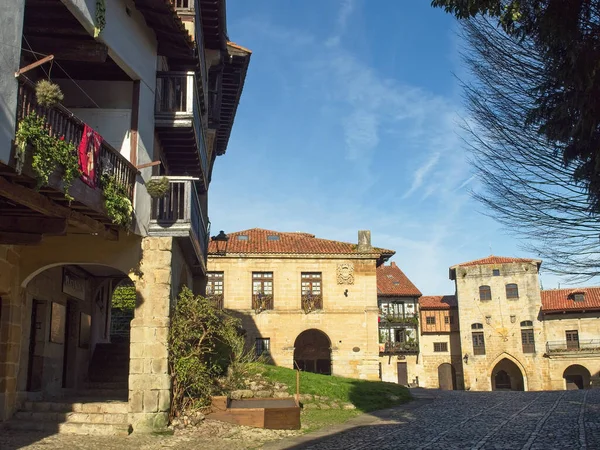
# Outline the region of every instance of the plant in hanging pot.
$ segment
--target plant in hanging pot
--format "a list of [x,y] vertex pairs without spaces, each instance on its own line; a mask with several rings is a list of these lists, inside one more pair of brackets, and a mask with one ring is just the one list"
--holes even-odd
[[56,84],[48,80],[40,80],[36,85],[36,99],[38,104],[44,107],[50,108],[55,106],[64,100],[64,96],[59,86]]
[[169,189],[169,181],[167,177],[163,177],[160,179],[153,179],[146,182],[146,189],[149,195],[153,198],[160,198],[164,197],[167,193]]

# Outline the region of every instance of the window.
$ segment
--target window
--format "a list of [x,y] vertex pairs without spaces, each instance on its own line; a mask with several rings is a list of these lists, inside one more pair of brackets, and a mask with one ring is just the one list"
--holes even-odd
[[522,329],[521,332],[523,353],[535,353],[534,330],[532,329]]
[[426,324],[429,325],[435,325],[436,321],[434,316],[429,316],[427,317],[426,318]]
[[527,321],[522,321],[520,324],[521,327],[531,327],[533,326],[533,322],[529,320]]
[[445,315],[444,322],[445,320],[445,324],[453,324],[453,315],[451,314],[446,316]]
[[484,333],[482,332],[473,332],[472,334],[473,350],[473,354],[476,355],[485,355],[485,348]]
[[268,235],[267,238],[268,241],[276,241],[280,240],[280,236],[278,235]]
[[238,241],[248,241],[249,239],[248,235],[238,235],[237,238]]
[[493,276],[500,276],[500,270],[498,269],[493,269]]
[[258,310],[273,309],[273,272],[252,272],[252,291],[253,293],[252,304],[253,309]]
[[448,343],[446,342],[435,342],[434,345],[434,352],[447,352],[448,350]]
[[302,309],[306,311],[310,311],[318,309],[322,309],[322,276],[321,272],[303,272],[301,275],[301,295]]
[[490,286],[480,286],[479,289],[480,300],[482,301],[486,300],[490,300],[492,299],[491,294],[491,290]]
[[584,293],[580,292],[573,294],[573,301],[576,302],[583,302],[584,300]]
[[224,279],[224,272],[208,272],[207,276],[206,297],[214,300],[218,308],[223,308]]
[[483,329],[483,324],[479,323],[473,323],[471,326],[471,328],[475,330],[479,329]]
[[270,338],[256,338],[255,345],[256,355],[258,356],[265,355],[269,355],[270,353]]
[[566,337],[567,349],[579,349],[579,344],[578,331],[576,330],[568,330],[570,331],[566,331]]
[[506,298],[509,299],[515,299],[519,298],[518,289],[518,285],[513,283],[511,284],[507,284],[506,287]]

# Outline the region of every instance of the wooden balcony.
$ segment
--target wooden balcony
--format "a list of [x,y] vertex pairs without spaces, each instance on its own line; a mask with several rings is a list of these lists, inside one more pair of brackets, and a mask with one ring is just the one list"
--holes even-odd
[[224,298],[223,294],[207,294],[206,297],[207,298],[212,302],[217,309],[222,310],[224,307]]
[[155,107],[155,124],[167,161],[170,173],[187,174],[199,178],[203,189],[207,190],[208,176],[208,159],[206,143],[205,128],[202,121],[202,112],[197,90],[195,72],[171,72],[157,72],[157,83]]
[[419,353],[419,345],[418,341],[412,342],[389,342],[381,343],[379,345],[379,351],[380,355],[410,354],[414,354]]
[[419,322],[418,315],[414,314],[404,314],[406,315],[398,314],[379,314],[379,320],[380,326],[388,327],[391,325],[418,327]]
[[[206,213],[200,203],[195,184],[198,178],[169,176],[169,188],[164,197],[152,199],[151,218],[148,231],[149,236],[172,236],[179,240],[185,257],[195,273],[202,274],[206,273],[206,262],[209,234],[209,225]],[[162,175],[152,179],[163,179]]]
[[254,309],[257,314],[261,312],[266,310],[270,310],[274,309],[274,301],[272,295],[260,294],[253,294],[252,301],[252,309]]
[[[30,146],[25,147],[24,161],[21,168],[17,171],[17,162],[14,157],[8,165],[0,169],[4,178],[0,195],[0,217],[11,217],[18,221],[20,217],[27,217],[32,221],[35,217],[50,216],[65,218],[70,224],[89,232],[115,237],[114,231],[116,227],[106,213],[103,194],[98,180],[102,174],[110,175],[122,186],[129,200],[133,202],[134,190],[138,169],[105,141],[102,141],[96,168],[94,183],[96,187],[92,187],[78,178],[74,180],[69,190],[69,195],[74,198],[70,201],[65,196],[62,178],[58,169],[49,176],[48,183],[37,190],[30,189],[36,185],[36,177],[32,167],[33,151]],[[41,107],[36,100],[35,86],[28,79],[20,78],[18,87],[17,128],[20,121],[32,113],[42,119],[44,128],[50,136],[72,143],[76,155],[81,142],[85,124],[61,104],[51,107]]]
[[574,356],[594,354],[600,354],[600,339],[587,339],[589,340],[568,341],[564,340],[558,341],[548,341],[546,344],[546,354],[551,357],[554,356]]

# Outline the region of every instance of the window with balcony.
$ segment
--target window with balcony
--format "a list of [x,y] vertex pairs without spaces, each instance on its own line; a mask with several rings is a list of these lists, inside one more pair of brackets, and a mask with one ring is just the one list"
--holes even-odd
[[569,330],[567,331],[566,332],[566,339],[567,349],[579,349],[579,343],[578,330]]
[[507,284],[505,288],[506,288],[506,298],[509,299],[518,299],[519,297],[518,289],[518,285],[513,283],[511,284]]
[[256,338],[255,345],[256,355],[258,356],[265,355],[269,355],[270,353],[270,338]]
[[436,320],[435,316],[430,316],[426,317],[426,324],[429,325],[435,325],[436,321]]
[[448,352],[448,343],[446,342],[435,342],[434,345],[434,352]]
[[206,297],[214,301],[219,309],[223,309],[224,289],[224,272],[208,272],[207,276]]
[[483,301],[490,300],[492,299],[491,294],[491,290],[490,286],[485,286],[485,285],[479,287],[479,292],[480,300]]
[[485,355],[485,346],[484,333],[482,332],[473,332],[472,334],[473,352],[474,355]]
[[307,313],[316,310],[321,310],[323,306],[322,297],[322,272],[301,272],[301,305],[303,310]]
[[521,332],[523,353],[535,353],[534,329],[522,329]]
[[252,291],[253,295],[252,300],[252,308],[257,312],[273,309],[273,272],[252,272]]

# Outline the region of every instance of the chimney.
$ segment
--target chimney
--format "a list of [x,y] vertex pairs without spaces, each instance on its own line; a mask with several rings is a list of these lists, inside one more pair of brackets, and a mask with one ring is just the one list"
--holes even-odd
[[358,230],[358,243],[357,252],[370,252],[374,249],[371,244],[371,234],[370,230]]

